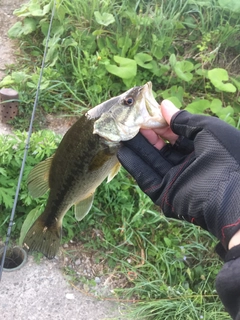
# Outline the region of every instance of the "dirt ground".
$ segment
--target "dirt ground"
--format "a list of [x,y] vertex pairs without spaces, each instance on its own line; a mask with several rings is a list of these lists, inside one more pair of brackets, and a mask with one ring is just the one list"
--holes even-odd
[[[124,319],[121,311],[125,308],[111,298],[107,298],[111,293],[114,282],[112,278],[116,279],[117,275],[106,277],[97,277],[103,266],[94,264],[91,254],[82,251],[82,246],[74,243],[74,249],[76,253],[75,257],[70,259],[61,253],[68,250],[68,245],[65,245],[60,252],[59,256],[50,261],[43,257],[38,264],[34,261],[33,256],[29,256],[26,264],[20,270],[12,272],[3,272],[2,279],[0,285],[0,308],[1,318],[8,320],[20,320],[24,319],[29,320],[63,320],[67,319],[72,320],[95,320]],[[15,53],[17,49],[17,44],[8,38],[7,33],[8,29],[16,22],[16,18],[13,14],[14,9],[19,8],[23,1],[21,0],[0,0],[0,81],[5,75],[6,66],[13,64],[16,60]],[[79,275],[85,276],[97,282],[93,291],[85,285],[80,286],[76,286],[71,285],[71,278],[63,272],[63,268],[67,266]],[[60,134],[64,134],[73,122],[62,118],[53,119],[50,115],[47,120],[49,128]],[[7,134],[11,133],[12,129],[10,125],[0,122],[0,134]],[[101,300],[93,297],[105,295],[105,300]],[[127,279],[118,279],[118,283],[126,283]]]

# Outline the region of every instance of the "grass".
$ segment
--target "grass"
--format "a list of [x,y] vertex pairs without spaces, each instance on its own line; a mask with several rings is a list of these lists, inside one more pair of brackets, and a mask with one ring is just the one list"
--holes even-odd
[[[158,98],[171,98],[182,107],[189,106],[191,102],[201,100],[207,101],[209,107],[198,112],[212,113],[212,102],[217,100],[221,107],[215,115],[226,117],[226,106],[231,112],[231,123],[239,127],[240,100],[239,96],[240,84],[239,69],[240,45],[239,32],[240,26],[238,14],[221,6],[218,0],[193,1],[155,0],[148,1],[140,0],[134,2],[125,0],[104,1],[88,0],[67,0],[57,3],[40,97],[37,117],[41,119],[47,113],[81,114],[91,107],[135,85],[140,85],[151,80]],[[136,301],[125,316],[140,319],[228,319],[216,294],[214,281],[221,264],[213,251],[217,240],[196,226],[166,219],[135,184],[123,169],[120,174],[109,184],[104,184],[98,189],[93,208],[87,217],[80,223],[75,220],[70,210],[64,220],[64,242],[73,239],[82,243],[90,251],[98,251],[111,268],[128,279],[128,287],[115,290],[118,297]],[[24,21],[9,30],[9,36],[18,40],[20,45],[19,62],[10,68],[0,86],[13,87],[20,93],[19,117],[13,121],[15,128],[27,129],[36,89],[51,10],[52,2],[33,0],[15,12]],[[0,158],[2,179],[0,191],[0,207],[3,214],[0,219],[2,238],[7,227],[8,217],[7,212],[10,208],[21,156],[20,151],[16,154],[14,150],[16,145],[23,151],[25,135],[18,132],[17,139],[9,138],[0,139],[0,150],[5,157]],[[53,153],[60,139],[43,131],[35,132],[28,159],[13,234],[17,238],[26,211],[45,204],[46,198],[34,200],[28,196],[25,183],[27,174],[32,166]],[[236,92],[227,92],[214,86],[207,72],[216,67],[226,68],[229,76],[229,81],[236,86]],[[136,74],[123,75],[123,67],[115,61],[116,56],[132,64],[138,62]],[[116,74],[110,72],[109,66],[118,66]],[[73,272],[74,281],[83,281]],[[98,231],[99,237],[93,236],[93,229]]]

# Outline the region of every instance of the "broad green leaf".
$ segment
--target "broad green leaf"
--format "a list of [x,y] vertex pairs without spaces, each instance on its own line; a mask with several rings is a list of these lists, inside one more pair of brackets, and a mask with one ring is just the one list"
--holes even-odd
[[221,115],[230,116],[232,116],[234,114],[234,110],[232,106],[228,105],[228,106],[222,108],[221,111]]
[[139,53],[134,56],[134,60],[136,61],[138,65],[146,69],[152,69],[153,67],[152,63],[151,63],[153,59],[151,55],[144,53],[141,52]]
[[12,84],[14,84],[14,82],[11,76],[9,75],[7,75],[7,76],[3,78],[3,79],[0,83],[0,87],[7,87]]
[[36,28],[37,23],[36,19],[32,18],[29,17],[30,18],[26,17],[28,18],[25,18],[23,22],[22,33],[25,35],[29,34],[37,29]]
[[175,65],[177,61],[176,58],[175,54],[171,54],[170,59],[169,57],[169,62],[172,67],[172,69]]
[[182,103],[181,102],[178,98],[179,97],[173,96],[165,98],[169,100],[178,108],[181,108],[182,107]]
[[185,109],[186,110],[192,113],[202,113],[207,109],[210,107],[210,102],[208,100],[204,100],[205,99],[201,100],[198,100],[193,102],[189,104],[188,105]]
[[40,16],[44,16],[44,14],[43,10],[42,10],[40,5],[38,1],[33,1],[31,2],[30,3],[29,8],[29,12],[31,15],[36,17],[37,16],[42,17]]
[[[40,85],[40,89],[42,90],[47,89],[50,85],[50,81],[46,80],[44,82],[43,80],[41,84]],[[31,82],[27,82],[27,87],[35,89],[37,88],[37,84]]]
[[169,99],[169,97],[176,97],[179,101],[183,101],[184,90],[183,87],[175,85],[166,90],[161,93],[161,96],[165,99]]
[[219,116],[220,119],[235,127],[236,127],[236,120],[235,122],[234,118],[232,118],[229,114],[227,115],[223,115]]
[[95,11],[94,14],[97,24],[98,22],[101,25],[108,26],[110,24],[115,22],[115,19],[113,15],[105,12],[102,15],[99,11]]
[[215,68],[213,69],[208,71],[208,76],[211,82],[215,87],[221,91],[228,92],[236,92],[236,88],[233,84],[229,83],[224,83],[224,81],[228,81],[229,79],[228,73],[225,69],[219,68]]
[[21,229],[19,241],[19,245],[23,246],[23,241],[28,231],[33,224],[40,215],[41,214],[41,210],[38,208],[34,208],[36,209],[31,210],[25,220],[23,224]]
[[187,82],[191,81],[193,77],[193,74],[190,72],[194,69],[194,65],[190,62],[185,60],[181,61],[177,61],[174,67],[174,70],[178,77],[183,80]]
[[49,4],[45,5],[43,9],[43,13],[44,17],[47,13],[49,13],[52,6],[52,2],[50,0]]
[[30,76],[28,75],[24,72],[18,71],[20,72],[12,72],[12,78],[14,82],[18,84],[22,83],[27,80]]
[[119,66],[108,64],[110,65],[106,65],[106,67],[107,71],[123,79],[130,79],[136,76],[137,72],[137,66],[136,61],[131,59],[125,58],[123,58],[119,56],[114,56],[114,58],[115,62],[119,64]]
[[19,38],[17,37],[21,36],[22,32],[22,22],[20,21],[16,22],[8,31],[8,35],[9,37],[14,39],[15,38]]
[[165,237],[164,236],[164,241],[167,247],[171,247],[172,243],[172,242],[169,238]]
[[19,21],[13,25],[13,27],[9,29],[8,34],[10,38],[17,38],[24,34],[25,35],[29,34],[34,31],[36,30],[37,22],[34,18],[27,17],[21,22]]
[[44,7],[44,10],[41,9],[40,5],[38,0],[33,1],[29,2],[26,4],[22,6],[14,11],[14,14],[20,17],[24,17],[31,16],[40,17],[44,16],[44,15],[48,9]]
[[226,122],[235,127],[236,127],[236,122],[233,117],[234,113],[234,108],[233,110],[232,106],[228,105],[227,107],[222,108],[221,113],[218,115],[220,119]]
[[225,121],[234,126],[236,125],[235,121],[232,117],[234,114],[234,110],[229,104],[227,107],[223,107],[222,104],[221,100],[217,99],[215,99],[211,102],[210,106],[210,110],[214,113],[221,119]]
[[13,189],[11,188],[6,188],[0,187],[0,204],[4,204],[6,208],[11,208],[13,204],[13,198],[15,193]]
[[220,112],[221,114],[222,105],[222,101],[219,99],[214,99],[211,101],[210,108],[210,109],[214,114],[219,115]]
[[240,13],[240,1],[238,0],[218,0],[219,4],[222,8],[227,9],[235,13]]
[[203,77],[207,77],[208,73],[208,71],[203,69],[198,69],[196,70],[196,74],[197,74]]
[[239,91],[240,91],[240,81],[232,77],[231,76],[231,81],[232,81]]
[[19,16],[17,17],[22,17],[30,15],[28,8],[29,8],[29,3],[25,3],[27,4],[24,4],[19,8],[15,10],[14,9],[14,13],[13,11],[14,15]]

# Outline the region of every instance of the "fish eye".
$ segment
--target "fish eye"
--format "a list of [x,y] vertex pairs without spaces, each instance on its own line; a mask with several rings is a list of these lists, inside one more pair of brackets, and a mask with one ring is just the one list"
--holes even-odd
[[129,106],[132,106],[134,102],[134,99],[131,97],[127,97],[129,98],[124,99],[124,103]]

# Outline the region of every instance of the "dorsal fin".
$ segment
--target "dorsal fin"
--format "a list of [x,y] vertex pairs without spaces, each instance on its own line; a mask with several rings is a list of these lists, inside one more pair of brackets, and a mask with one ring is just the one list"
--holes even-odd
[[43,161],[38,164],[33,168],[28,176],[27,181],[28,189],[31,196],[36,198],[41,196],[47,192],[49,188],[49,174],[52,161],[54,155],[50,157]]

